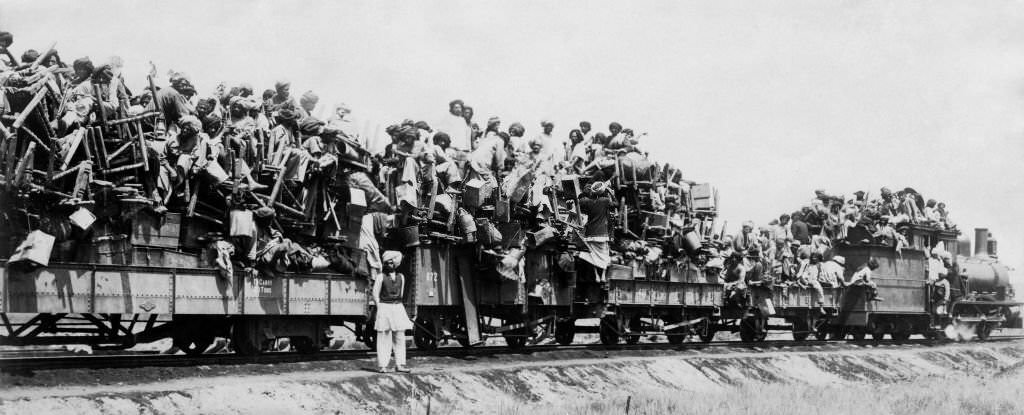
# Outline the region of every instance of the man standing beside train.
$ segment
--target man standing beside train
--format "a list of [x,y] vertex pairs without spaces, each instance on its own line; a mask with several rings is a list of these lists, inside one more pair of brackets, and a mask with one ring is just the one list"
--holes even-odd
[[396,372],[407,372],[411,371],[406,367],[406,350],[405,331],[413,329],[413,325],[407,314],[403,304],[405,284],[405,276],[396,270],[402,261],[402,254],[397,251],[385,251],[382,256],[383,267],[384,273],[374,281],[373,298],[377,308],[375,323],[375,328],[377,332],[377,353],[378,365],[380,373],[388,373],[392,354],[394,352],[395,368]]

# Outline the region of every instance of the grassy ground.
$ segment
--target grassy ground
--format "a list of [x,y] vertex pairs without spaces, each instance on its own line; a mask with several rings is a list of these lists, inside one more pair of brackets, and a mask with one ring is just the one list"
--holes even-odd
[[[728,389],[724,392],[705,394],[652,390],[645,394],[631,396],[628,414],[671,414],[675,415],[738,414],[781,415],[826,413],[831,415],[862,414],[919,415],[947,415],[961,414],[1000,415],[1024,413],[1024,376],[1013,376],[1005,378],[993,378],[927,379],[911,383],[879,385],[777,385],[754,383]],[[606,415],[626,414],[627,395],[593,402],[576,401],[553,407],[503,405],[496,413],[507,415],[571,414]],[[439,409],[439,413],[456,413]]]

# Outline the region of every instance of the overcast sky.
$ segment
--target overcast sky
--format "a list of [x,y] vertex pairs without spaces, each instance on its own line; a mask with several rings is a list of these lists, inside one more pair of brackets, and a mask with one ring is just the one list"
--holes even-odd
[[448,100],[460,97],[475,107],[479,120],[498,114],[505,124],[520,120],[533,135],[541,118],[551,118],[563,137],[580,120],[590,120],[603,131],[612,120],[649,135],[643,139],[653,158],[680,166],[691,180],[713,182],[721,191],[721,213],[731,229],[747,218],[763,224],[808,202],[817,187],[839,194],[909,186],[946,204],[967,235],[973,227],[989,227],[999,241],[1001,258],[1024,270],[1024,3],[1018,1],[862,1],[570,2],[512,2],[178,1],[5,1],[0,7],[0,28],[15,33],[14,52],[45,48],[55,41],[65,60],[87,55],[99,62],[114,54],[124,57],[129,84],[142,84],[148,60],[154,62],[163,76],[170,69],[188,72],[203,93],[219,82],[250,82],[262,91],[279,78],[291,79],[296,94],[312,88],[322,97],[321,110],[344,100],[370,132],[404,118],[436,120],[444,114]]

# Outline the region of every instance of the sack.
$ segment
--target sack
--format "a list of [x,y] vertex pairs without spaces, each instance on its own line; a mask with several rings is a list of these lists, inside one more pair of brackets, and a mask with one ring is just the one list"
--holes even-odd
[[486,247],[492,247],[502,242],[502,235],[495,225],[485,218],[477,219],[477,239]]
[[241,237],[256,238],[256,226],[253,217],[253,212],[249,210],[232,210],[230,213],[230,228],[229,235],[233,237]]
[[54,236],[45,233],[39,230],[36,230],[29,233],[24,241],[17,247],[15,251],[10,257],[8,262],[12,264],[19,263],[26,263],[31,265],[48,266],[49,261],[55,240]]
[[532,246],[537,247],[541,246],[548,241],[554,238],[556,234],[555,229],[549,226],[543,226],[542,228],[534,232],[529,233]]

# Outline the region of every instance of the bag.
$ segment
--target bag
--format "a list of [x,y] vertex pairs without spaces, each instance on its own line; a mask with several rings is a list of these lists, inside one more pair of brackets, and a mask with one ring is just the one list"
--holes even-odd
[[229,235],[233,237],[241,237],[256,238],[256,227],[253,216],[253,212],[249,210],[232,210],[230,213],[230,228]]
[[55,237],[38,230],[36,230],[29,233],[26,238],[16,249],[9,259],[9,264],[22,263],[46,267],[48,265],[55,239]]
[[545,243],[554,238],[556,233],[554,228],[549,226],[543,226],[542,228],[534,232],[529,233],[532,246],[537,247],[541,246]]

